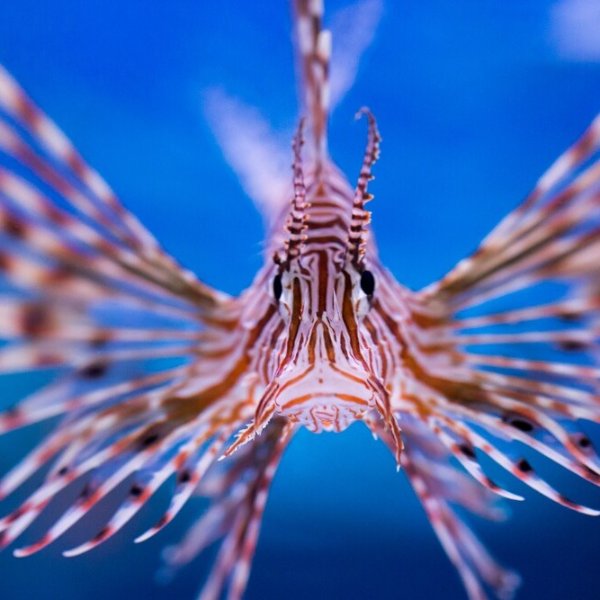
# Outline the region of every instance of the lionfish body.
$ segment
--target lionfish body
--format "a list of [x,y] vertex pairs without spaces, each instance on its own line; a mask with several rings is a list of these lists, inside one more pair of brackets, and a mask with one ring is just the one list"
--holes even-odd
[[[0,521],[1,545],[10,545],[63,489],[79,484],[82,493],[38,542],[16,551],[17,556],[30,555],[52,543],[125,481],[130,489],[116,513],[93,539],[64,553],[71,556],[90,550],[119,531],[169,479],[175,486],[170,506],[157,524],[136,540],[146,540],[171,522],[192,495],[208,496],[213,504],[168,558],[173,567],[186,562],[214,541],[222,539],[219,553],[201,598],[238,598],[244,593],[269,487],[285,447],[297,429],[340,432],[358,420],[389,446],[417,493],[446,552],[458,570],[470,598],[484,598],[486,588],[500,596],[511,595],[518,578],[495,562],[455,511],[457,506],[494,519],[498,514],[495,497],[521,498],[488,478],[478,459],[484,455],[548,498],[584,514],[600,514],[555,490],[514,447],[517,441],[595,485],[600,482],[600,463],[591,443],[575,422],[600,420],[598,350],[600,291],[600,119],[549,169],[526,200],[489,235],[476,252],[438,282],[417,293],[402,287],[378,261],[367,208],[372,167],[379,155],[380,137],[374,117],[364,108],[369,134],[358,182],[352,187],[328,157],[326,132],[331,93],[329,86],[330,33],[321,27],[321,3],[296,0],[295,13],[305,112],[293,141],[292,177],[283,196],[261,198],[271,235],[264,265],[249,289],[236,299],[215,291],[181,268],[123,206],[50,120],[40,112],[5,71],[0,71],[0,146],[7,166],[0,169],[1,266],[7,280],[0,304],[0,332],[8,343],[0,349],[0,369],[5,373],[49,368],[57,378],[0,416],[0,433],[61,416],[53,432],[1,480],[0,493],[5,497],[50,461],[44,482],[14,511]],[[231,163],[246,177],[247,156],[240,163],[230,146]],[[542,304],[536,290],[550,282],[556,284]],[[498,312],[492,301],[508,297],[513,307]]]

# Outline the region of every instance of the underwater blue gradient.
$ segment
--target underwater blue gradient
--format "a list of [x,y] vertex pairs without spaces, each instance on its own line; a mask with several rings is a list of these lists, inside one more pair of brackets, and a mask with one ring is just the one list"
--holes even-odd
[[[260,109],[279,130],[291,130],[297,114],[288,7],[285,2],[104,0],[7,0],[0,3],[0,60],[16,77],[172,254],[212,285],[235,294],[247,286],[261,263],[261,219],[224,161],[201,113],[202,92],[216,84]],[[552,2],[388,0],[377,38],[362,62],[358,81],[331,120],[331,153],[352,180],[359,169],[366,129],[352,120],[355,110],[366,103],[376,114],[384,139],[374,189],[373,222],[383,260],[401,282],[417,288],[441,276],[474,246],[524,195],[547,166],[585,128],[600,107],[600,64],[561,59],[549,36]],[[442,551],[403,475],[396,473],[391,455],[361,427],[356,425],[342,435],[300,433],[287,452],[273,486],[247,595],[248,599],[442,599],[465,598],[458,578]],[[0,555],[0,598],[7,600],[144,599],[192,598],[210,562],[207,554],[167,586],[155,584],[161,548],[179,539],[201,506],[193,501],[171,527],[145,545],[134,546],[131,539],[153,523],[167,502],[164,492],[118,536],[84,557],[64,560],[59,553],[92,532],[94,518],[39,555],[17,561],[8,551]],[[600,521],[572,513],[526,490],[527,502],[512,506],[512,520],[498,525],[471,519],[497,556],[525,576],[519,599],[597,599],[600,595],[598,572]],[[0,472],[6,472],[43,428],[0,437]],[[579,498],[600,506],[600,494],[557,472],[553,480]],[[19,377],[3,383],[0,405],[6,406],[19,395]],[[22,538],[31,541],[44,523]],[[524,491],[516,480],[509,489]]]

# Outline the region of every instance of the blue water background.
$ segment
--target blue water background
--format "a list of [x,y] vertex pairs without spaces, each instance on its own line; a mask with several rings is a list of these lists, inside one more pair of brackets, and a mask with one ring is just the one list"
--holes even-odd
[[[202,91],[216,84],[261,109],[276,129],[291,129],[297,114],[288,7],[285,2],[195,1],[8,0],[0,4],[0,60],[63,128],[126,203],[174,254],[210,284],[234,294],[246,287],[261,264],[261,219],[225,163],[201,113]],[[561,59],[549,36],[551,1],[389,1],[375,42],[364,58],[357,83],[331,120],[331,154],[352,179],[359,167],[366,132],[351,117],[365,103],[376,113],[384,139],[374,190],[373,223],[383,260],[402,282],[416,289],[441,276],[466,253],[522,198],[545,168],[582,131],[600,107],[600,65]],[[272,489],[248,593],[251,599],[352,598],[464,598],[464,592],[402,474],[397,475],[390,454],[358,425],[342,435],[298,435],[286,455]],[[199,508],[193,501],[171,527],[143,546],[130,541],[154,522],[167,502],[164,494],[116,537],[95,551],[78,559],[63,559],[59,552],[83,540],[90,526],[78,529],[38,556],[17,561],[8,551],[0,555],[0,599],[51,599],[192,598],[209,563],[200,559],[166,587],[154,583],[161,548],[179,538]],[[517,568],[526,579],[519,598],[597,599],[600,522],[569,512],[526,490],[527,502],[512,506],[513,519],[500,525],[471,520],[502,561]],[[0,439],[0,472],[6,471],[34,440],[26,431]],[[600,505],[600,493],[579,487],[571,478],[555,472],[553,481],[575,490],[577,497]],[[16,377],[11,395],[17,395],[20,383]],[[512,490],[524,491],[515,481]],[[10,403],[10,392],[0,402]]]

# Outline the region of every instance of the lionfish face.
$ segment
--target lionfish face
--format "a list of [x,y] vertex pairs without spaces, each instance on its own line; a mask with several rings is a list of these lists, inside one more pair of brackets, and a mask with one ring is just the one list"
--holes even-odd
[[369,119],[369,138],[365,160],[357,188],[354,192],[335,171],[317,170],[305,179],[300,152],[302,141],[302,124],[294,141],[294,196],[286,224],[288,239],[275,255],[276,270],[272,278],[272,295],[282,322],[275,346],[272,350],[279,358],[259,404],[255,425],[258,430],[274,415],[279,415],[314,432],[343,430],[356,420],[361,420],[370,411],[386,404],[387,390],[369,360],[369,344],[363,332],[365,317],[371,309],[376,286],[375,277],[367,267],[367,228],[371,215],[364,210],[364,204],[370,197],[366,192],[371,166],[378,154],[379,135],[373,117],[367,112]]
[[376,397],[382,393],[383,387],[366,359],[366,350],[361,332],[363,318],[370,308],[374,292],[374,277],[369,270],[360,270],[347,260],[341,247],[342,240],[329,240],[329,248],[320,243],[319,222],[314,214],[314,222],[309,216],[304,251],[285,269],[273,277],[273,295],[285,327],[282,357],[271,385],[275,411],[314,432],[343,430],[354,421],[361,419],[368,410],[374,407]]

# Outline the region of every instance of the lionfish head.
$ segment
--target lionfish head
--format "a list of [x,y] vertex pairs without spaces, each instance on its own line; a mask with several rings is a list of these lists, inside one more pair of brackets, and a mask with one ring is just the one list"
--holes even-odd
[[363,166],[356,190],[352,191],[337,172],[327,172],[327,166],[317,164],[306,178],[301,159],[302,122],[294,139],[294,193],[286,223],[287,239],[275,254],[271,282],[272,299],[280,316],[279,325],[270,348],[272,369],[259,402],[253,427],[258,433],[274,415],[280,416],[295,424],[304,426],[313,432],[340,431],[374,411],[387,419],[388,393],[376,369],[372,341],[367,332],[366,318],[374,302],[378,265],[370,256],[372,244],[368,242],[370,215],[363,206],[371,198],[366,190],[371,174],[370,169],[378,154],[379,137],[374,118],[365,110],[369,120],[369,138]]
[[369,362],[362,332],[363,321],[372,301],[375,283],[373,274],[352,263],[336,247],[331,249],[307,250],[284,266],[273,276],[273,295],[284,326],[279,343],[281,347],[280,358],[274,377],[265,391],[265,401],[269,402],[273,411],[315,432],[326,431],[341,431],[375,406],[377,396],[383,392],[383,387],[374,373]]

